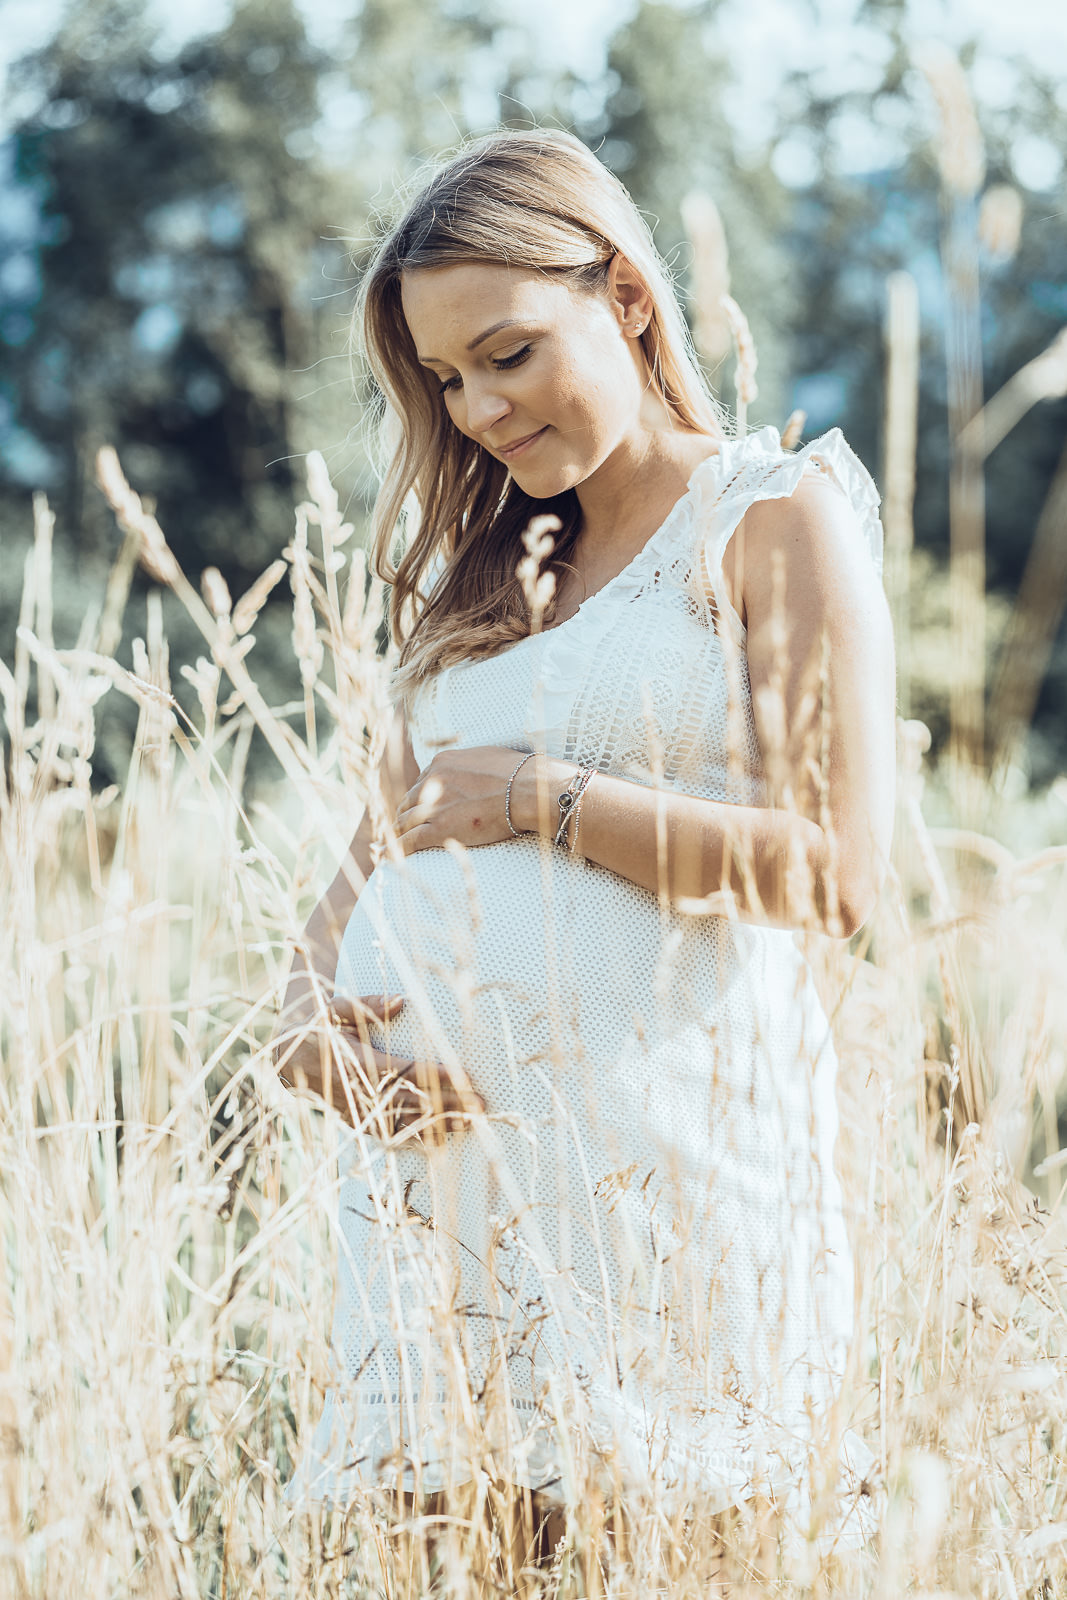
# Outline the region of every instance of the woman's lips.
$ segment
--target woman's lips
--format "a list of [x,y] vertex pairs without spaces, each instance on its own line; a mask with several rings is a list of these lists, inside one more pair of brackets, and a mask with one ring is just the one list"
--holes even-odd
[[524,437],[505,447],[500,447],[499,453],[510,461],[531,447],[547,430],[547,425],[534,433]]

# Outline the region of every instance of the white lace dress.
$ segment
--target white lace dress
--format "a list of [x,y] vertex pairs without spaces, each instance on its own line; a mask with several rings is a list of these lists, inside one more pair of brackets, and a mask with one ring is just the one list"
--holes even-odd
[[[383,1144],[346,1128],[341,1167],[334,1380],[312,1442],[287,1489],[289,1504],[344,1500],[373,1483],[428,1490],[468,1479],[478,1463],[563,1501],[599,1470],[715,1510],[769,1485],[796,1489],[842,1373],[852,1329],[852,1267],[833,1155],[837,1124],[834,1048],[807,966],[791,932],[672,908],[625,878],[530,835],[467,850],[434,848],[376,866],[347,925],[335,980],[340,994],[403,993],[407,1003],[375,1044],[464,1063],[488,1113],[434,1151]],[[753,501],[790,495],[807,469],[830,473],[854,504],[873,561],[882,562],[877,490],[837,429],[792,455],[770,427],[723,447],[694,471],[686,493],[638,555],[566,621],[487,660],[447,668],[418,693],[409,727],[420,767],[441,747],[491,745],[540,751],[638,782],[748,806],[765,796],[739,617],[715,601],[725,546]],[[852,1434],[841,1453],[853,1485],[872,1457]]]

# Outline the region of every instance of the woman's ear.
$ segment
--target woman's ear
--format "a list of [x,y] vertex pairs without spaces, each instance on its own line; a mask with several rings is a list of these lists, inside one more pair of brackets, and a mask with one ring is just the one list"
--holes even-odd
[[653,313],[654,307],[652,296],[647,287],[622,252],[616,252],[609,266],[608,292],[622,331],[630,337],[639,337],[648,325]]

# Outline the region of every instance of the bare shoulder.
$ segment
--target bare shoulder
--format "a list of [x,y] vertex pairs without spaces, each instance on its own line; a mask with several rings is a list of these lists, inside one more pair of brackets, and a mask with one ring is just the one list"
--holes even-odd
[[869,612],[884,600],[881,582],[870,556],[858,513],[834,479],[823,470],[806,471],[791,495],[757,501],[749,508],[723,555],[723,576],[734,604],[750,632],[773,607],[775,582],[785,583],[785,607],[833,611],[840,605]]

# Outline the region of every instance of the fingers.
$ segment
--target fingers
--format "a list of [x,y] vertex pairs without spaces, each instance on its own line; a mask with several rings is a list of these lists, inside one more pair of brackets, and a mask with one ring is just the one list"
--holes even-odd
[[444,785],[439,777],[433,776],[423,781],[418,787],[417,797],[410,806],[402,805],[406,828],[417,826],[429,820],[444,792]]
[[294,1030],[277,1038],[272,1045],[272,1060],[280,1082],[287,1090],[306,1089],[317,1095],[322,1095],[327,1078],[331,1075],[331,1054],[326,1036],[309,1028]]
[[486,1113],[486,1101],[470,1085],[457,1082],[442,1063],[412,1062],[392,1075],[381,1087],[382,1120],[394,1136],[415,1137],[425,1142],[437,1143],[445,1132],[464,1131],[473,1115]]
[[411,1067],[403,1075],[404,1086],[423,1108],[436,1114],[466,1116],[487,1111],[485,1099],[468,1083],[458,1083],[442,1064],[433,1063],[413,1072]]
[[330,1028],[309,1028],[304,1036],[274,1055],[281,1083],[287,1088],[304,1087],[333,1106],[346,1120],[357,1126],[367,1118],[387,1137],[415,1138],[437,1144],[445,1132],[463,1131],[473,1115],[486,1113],[486,1103],[461,1067],[450,1068],[434,1060],[406,1061],[372,1045],[368,1030],[370,1025],[384,1026],[405,1005],[403,995],[337,996],[331,1005]]
[[381,1028],[393,1020],[403,1004],[403,995],[360,995],[356,1001],[346,995],[335,995],[330,1004],[331,1019],[345,1027],[354,1027],[366,1045],[370,1045],[370,1037],[365,1033],[369,1022]]

